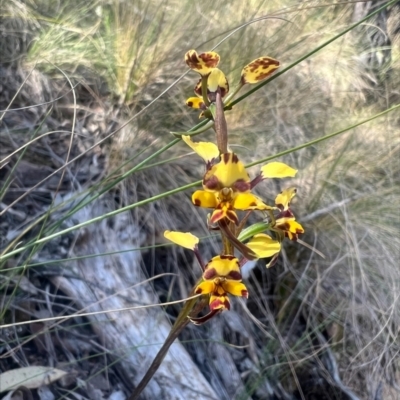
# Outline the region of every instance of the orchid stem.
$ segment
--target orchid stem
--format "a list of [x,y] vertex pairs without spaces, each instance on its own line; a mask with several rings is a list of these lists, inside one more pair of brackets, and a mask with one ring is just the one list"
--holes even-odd
[[158,369],[165,357],[170,347],[183,329],[190,323],[189,317],[184,320],[177,326],[173,326],[168,336],[163,345],[160,349],[152,363],[144,376],[138,385],[132,393],[128,400],[137,400],[142,392],[145,388],[155,373]]
[[228,137],[227,126],[225,117],[224,112],[224,106],[222,100],[221,94],[218,88],[216,95],[216,114],[215,123],[216,139],[218,148],[221,154],[224,154],[228,152]]
[[208,88],[207,84],[208,80],[208,75],[204,76],[202,76],[201,81],[201,88],[202,96],[204,103],[206,107],[209,107],[210,103],[210,102],[208,98]]
[[[170,347],[177,338],[181,332],[190,322],[189,314],[193,314],[197,315],[204,307],[204,303],[200,301],[200,302],[195,308],[195,304],[198,300],[198,296],[187,301],[178,316],[174,324],[171,328],[171,330],[165,341],[145,374],[128,399],[129,400],[137,400],[142,392],[145,388],[160,366],[166,355]],[[194,289],[199,283],[201,280],[200,278],[192,290],[190,296],[194,296]]]

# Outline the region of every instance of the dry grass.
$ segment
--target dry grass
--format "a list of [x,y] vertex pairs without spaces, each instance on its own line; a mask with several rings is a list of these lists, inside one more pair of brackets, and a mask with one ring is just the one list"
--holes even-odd
[[[287,155],[280,159],[299,168],[299,177],[290,181],[264,183],[259,193],[270,201],[282,187],[296,185],[300,191],[294,206],[297,218],[305,223],[305,240],[327,255],[325,260],[298,245],[287,247],[280,263],[268,271],[261,265],[249,277],[250,302],[234,304],[234,310],[202,327],[190,327],[181,338],[220,398],[257,399],[290,396],[297,399],[325,394],[329,398],[351,398],[350,390],[361,398],[396,398],[395,386],[398,375],[400,273],[397,265],[400,246],[398,201],[400,193],[399,170],[400,143],[398,115],[391,114],[323,143]],[[77,84],[77,131],[74,154],[79,154],[148,105],[186,71],[182,54],[191,47],[205,51],[218,43],[232,28],[273,11],[274,18],[257,22],[235,33],[218,47],[222,60],[221,67],[229,76],[232,88],[244,64],[263,53],[279,59],[284,67],[341,30],[366,11],[368,6],[349,4],[328,7],[321,1],[293,2],[249,0],[216,8],[214,2],[182,2],[164,0],[149,2],[36,3],[37,7],[18,1],[8,3],[3,16],[2,30],[11,33],[13,46],[1,43],[6,59],[2,67],[6,91],[1,108],[29,106],[63,96],[46,118],[50,105],[6,113],[1,130],[1,140],[8,152],[17,148],[45,121],[36,135],[54,130],[71,131],[73,98],[57,65]],[[400,102],[399,40],[394,26],[396,7],[361,26],[302,63],[238,105],[227,115],[232,143],[243,161],[254,161],[346,127]],[[103,177],[110,178],[128,170],[172,139],[168,132],[188,129],[196,122],[197,114],[183,107],[184,98],[190,95],[196,77],[190,73],[123,129],[83,160],[81,164],[72,166],[60,195],[86,191]],[[135,173],[104,195],[110,209],[130,204],[199,179],[203,165],[190,156]],[[131,216],[149,244],[159,243],[163,229],[181,229],[204,235],[204,213],[192,212],[188,192],[135,209]],[[191,255],[171,247],[143,254],[143,271],[150,276],[164,272],[178,273],[178,277],[155,282],[155,289],[161,301],[186,297],[197,275]],[[25,226],[17,212],[24,212],[34,220],[48,209],[54,189],[47,184],[10,211],[2,225],[7,241]],[[46,164],[43,177],[62,164],[70,133],[62,133],[49,142],[41,139],[23,156],[29,167]],[[31,288],[30,299],[39,303],[55,295],[46,305],[48,314],[59,313],[65,302],[43,274],[34,269],[28,280],[40,293]],[[3,275],[3,291],[12,299],[7,318],[24,319],[15,311],[26,308],[20,288],[14,293],[16,276]],[[108,361],[100,360],[100,347],[88,350],[96,356],[94,366],[110,373],[110,386],[123,385]],[[2,202],[7,204],[27,185],[26,181],[13,180]],[[68,250],[70,235],[43,249],[51,254],[61,248]],[[189,152],[179,143],[154,162]],[[12,97],[32,66],[37,66],[12,105]],[[205,256],[211,256],[219,244],[206,242],[201,246]],[[22,357],[36,347],[24,347],[17,355]],[[167,310],[170,318],[175,318],[179,306]],[[81,335],[91,335],[79,319]],[[12,346],[22,339],[14,331]],[[18,258],[7,265],[17,265],[24,260]],[[87,174],[77,176],[83,165]],[[277,14],[284,6],[293,8]],[[33,334],[25,329],[20,336]],[[17,162],[14,157],[7,170]],[[73,365],[83,366],[80,359]],[[211,132],[201,138],[212,138]]]

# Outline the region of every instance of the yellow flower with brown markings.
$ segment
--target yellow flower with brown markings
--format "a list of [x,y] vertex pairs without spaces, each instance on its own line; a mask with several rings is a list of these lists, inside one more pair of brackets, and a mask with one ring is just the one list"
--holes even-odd
[[258,183],[267,178],[281,178],[295,175],[297,171],[283,163],[277,162],[272,162],[262,167],[261,172],[255,179],[251,180],[245,168],[244,164],[240,161],[235,153],[223,153],[218,163],[212,164],[218,153],[218,149],[215,144],[207,142],[194,143],[188,135],[181,138],[201,157],[206,161],[207,169],[202,182],[203,186],[203,190],[199,190],[193,193],[192,198],[193,204],[199,207],[210,208],[214,210],[210,218],[210,223],[214,224],[225,218],[236,224],[238,223],[238,218],[235,210],[272,210],[276,208],[264,204],[260,198],[251,193],[251,189]]
[[284,190],[276,196],[275,203],[277,207],[281,210],[279,214],[276,217],[275,223],[272,229],[285,236],[290,240],[296,241],[299,235],[304,233],[304,229],[301,224],[296,221],[295,217],[290,208],[290,203],[293,198],[297,192],[296,188],[291,187]]
[[[194,88],[194,92],[199,97],[191,97],[186,100],[186,105],[193,108],[205,110],[207,107],[206,100],[210,103],[215,102],[217,92],[219,89],[222,99],[229,91],[229,84],[227,78],[221,70],[217,68],[221,57],[216,52],[207,52],[199,54],[194,50],[190,50],[185,55],[185,60],[189,68],[197,72],[202,76]],[[202,83],[204,79],[207,79],[207,89],[203,97]]]
[[246,286],[242,283],[242,279],[239,260],[235,256],[222,254],[214,257],[205,265],[202,260],[197,247],[199,240],[197,237],[188,232],[186,233],[174,231],[164,231],[165,238],[185,248],[193,250],[203,270],[202,279],[199,284],[195,287],[194,292],[196,294],[209,296],[208,300],[210,311],[207,315],[198,318],[194,317],[190,318],[193,323],[197,324],[201,324],[207,321],[219,312],[230,309],[230,301],[228,295],[237,296],[247,298],[248,294]]
[[252,84],[257,83],[265,79],[278,69],[280,65],[279,61],[270,57],[261,57],[254,60],[243,68],[241,75],[241,81],[242,85],[247,84],[247,83]]
[[203,280],[195,289],[195,294],[209,295],[209,303],[210,313],[201,318],[191,318],[192,322],[199,324],[206,322],[212,317],[221,311],[230,309],[230,302],[228,294],[235,296],[247,298],[248,294],[247,288],[242,282],[242,277],[240,271],[239,259],[231,255],[220,255],[212,258],[205,268],[203,275]]
[[[191,97],[186,100],[186,105],[192,108],[204,110],[199,117],[205,116],[204,112],[210,104],[216,102],[216,94],[219,90],[222,99],[229,93],[229,83],[224,73],[218,68],[220,57],[216,52],[206,52],[198,54],[195,50],[190,50],[185,55],[185,61],[191,70],[198,72],[202,76],[195,86],[194,92],[199,97]],[[265,56],[254,60],[244,67],[241,74],[240,84],[237,90],[247,83],[251,84],[260,82],[269,76],[278,69],[280,64],[278,60]],[[205,90],[205,82],[206,78],[207,84]]]
[[242,277],[240,271],[239,260],[235,257],[231,255],[220,255],[212,258],[205,268],[203,275],[203,281],[196,287],[195,292],[197,294],[210,294],[214,296],[230,294],[237,296],[248,297],[248,293],[245,285],[241,283]]
[[217,53],[213,52],[207,52],[199,54],[194,50],[189,50],[185,55],[185,61],[189,68],[197,72],[201,75],[207,75],[211,73],[213,69],[217,67],[220,61],[220,57]]
[[274,208],[263,203],[260,198],[251,193],[251,180],[244,166],[235,153],[226,153],[221,155],[221,161],[208,169],[203,179],[203,190],[199,190],[193,193],[192,198],[193,204],[199,207],[210,208],[214,210],[210,218],[210,223],[214,224],[225,218],[238,225],[238,218],[235,210],[266,210]]
[[282,232],[284,235],[286,237],[290,240],[296,241],[297,240],[299,235],[304,233],[304,229],[301,224],[296,221],[292,213],[292,216],[288,217],[283,217],[276,219],[275,224],[273,228],[274,230]]

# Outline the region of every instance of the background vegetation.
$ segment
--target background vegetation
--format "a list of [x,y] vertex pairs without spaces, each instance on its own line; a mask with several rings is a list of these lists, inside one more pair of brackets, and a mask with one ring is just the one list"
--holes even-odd
[[[71,257],[82,256],[87,263],[96,262],[84,248],[101,233],[86,227],[73,231],[72,226],[142,200],[139,206],[124,214],[123,222],[112,217],[103,220],[102,234],[118,225],[130,246],[120,248],[121,236],[108,243],[108,251],[124,252],[130,248],[150,246],[134,256],[144,276],[174,273],[151,283],[158,302],[185,299],[198,274],[190,254],[163,244],[163,229],[189,230],[203,238],[210,234],[203,229],[205,214],[191,207],[190,189],[155,201],[145,200],[200,179],[203,167],[181,142],[164,152],[158,151],[173,140],[170,131],[186,131],[197,123],[197,113],[185,108],[184,100],[192,94],[194,75],[187,75],[182,55],[191,48],[204,52],[216,46],[231,84],[238,80],[242,66],[262,54],[277,58],[285,67],[386,2],[348,2],[251,0],[226,2],[161,0],[37,1],[10,1],[1,3],[0,73],[1,79],[0,121],[1,237],[1,324],[9,326],[0,331],[0,372],[29,365],[55,366],[70,371],[70,381],[53,383],[48,389],[56,398],[80,396],[87,398],[109,398],[117,392],[126,396],[132,388],[120,372],[123,366],[112,357],[113,349],[103,347],[97,331],[84,317],[74,317],[50,329],[44,321],[18,326],[19,322],[77,313],[76,300],[59,288],[59,277],[73,272]],[[325,254],[325,259],[298,244],[288,246],[275,268],[267,270],[262,263],[248,273],[249,302],[234,302],[234,309],[203,326],[187,328],[180,340],[220,399],[324,399],[399,399],[399,278],[400,116],[398,109],[325,141],[288,154],[279,159],[299,169],[297,180],[260,185],[259,194],[270,201],[281,188],[294,185],[299,189],[294,207],[297,218],[307,229],[303,239]],[[400,3],[393,2],[384,10],[266,85],[227,113],[230,142],[245,162],[256,161],[354,125],[400,103]],[[206,257],[213,256],[217,244],[205,239],[201,248]],[[64,235],[36,244],[37,240],[68,228]],[[180,303],[163,311],[173,321]],[[201,135],[202,140],[214,137],[211,130]],[[30,245],[25,251],[10,253],[17,248]]]

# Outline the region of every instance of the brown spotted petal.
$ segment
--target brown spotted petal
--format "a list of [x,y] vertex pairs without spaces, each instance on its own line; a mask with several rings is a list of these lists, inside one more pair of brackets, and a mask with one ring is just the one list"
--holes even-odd
[[217,53],[213,52],[207,52],[199,54],[194,50],[189,50],[185,55],[185,61],[189,67],[202,75],[208,75],[215,68],[216,68],[220,61],[220,57]]
[[192,196],[192,201],[195,206],[207,208],[216,208],[219,204],[217,199],[214,193],[201,190],[197,190],[199,191],[194,192]]
[[206,107],[202,98],[195,97],[191,97],[186,100],[186,105],[189,107],[196,109],[200,109],[205,110],[206,108]]
[[274,228],[284,232],[285,236],[289,238],[291,240],[295,241],[298,239],[298,235],[304,233],[304,229],[301,224],[296,221],[295,218],[287,218],[283,217],[276,220],[276,224]]
[[260,57],[250,63],[243,68],[241,76],[241,83],[244,84],[249,83],[251,84],[259,82],[263,80],[269,76],[275,71],[279,68],[280,63],[279,61],[269,57]]

